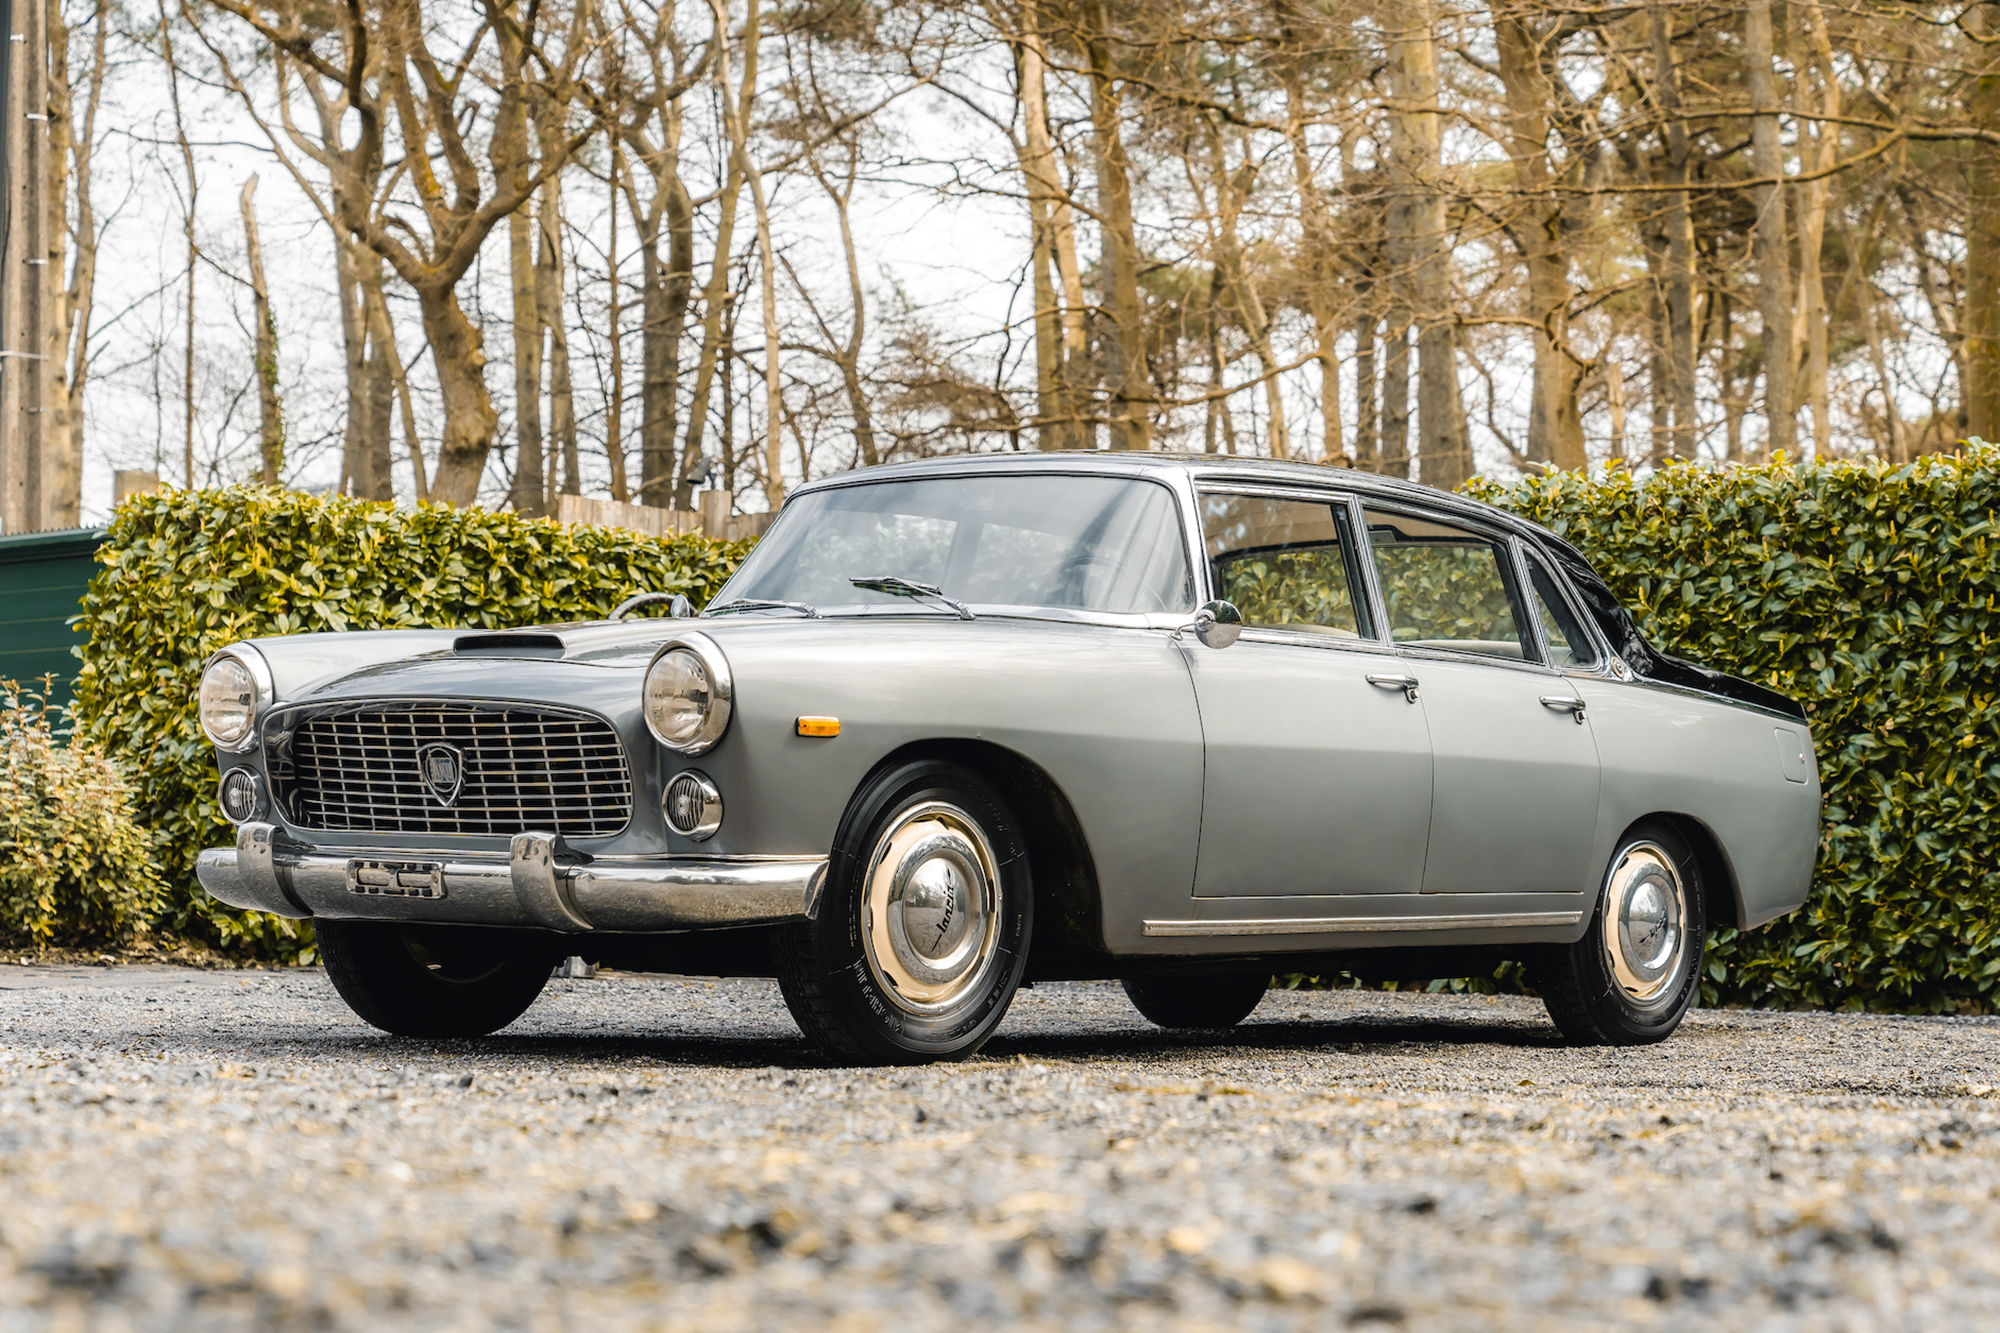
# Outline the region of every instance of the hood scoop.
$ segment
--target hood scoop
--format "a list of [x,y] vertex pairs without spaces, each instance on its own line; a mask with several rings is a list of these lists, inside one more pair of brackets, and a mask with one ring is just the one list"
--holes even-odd
[[452,650],[457,657],[476,657],[560,659],[566,655],[566,644],[560,636],[546,632],[509,631],[461,635],[453,641]]

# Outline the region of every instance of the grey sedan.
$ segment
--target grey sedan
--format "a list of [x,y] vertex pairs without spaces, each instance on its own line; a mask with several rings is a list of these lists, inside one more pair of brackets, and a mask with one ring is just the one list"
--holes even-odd
[[1658,653],[1576,549],[1492,506],[1391,480],[1325,467],[1199,456],[1093,454],[951,458],[844,474],[798,490],[748,560],[699,617],[677,598],[666,615],[504,631],[426,630],[287,636],[232,644],[208,664],[199,699],[237,844],[201,855],[201,882],[224,903],[314,920],[329,976],[358,1015],[393,1034],[474,1036],[506,1026],[533,1002],[560,956],[673,974],[774,976],[806,1037],[839,1062],[913,1062],[967,1056],[991,1036],[1020,985],[1039,978],[1119,978],[1141,1013],[1167,1028],[1226,1028],[1250,1014],[1275,971],[1397,980],[1468,976],[1521,960],[1561,1031],[1574,1042],[1632,1044],[1664,1039],[1696,998],[1710,928],[1751,928],[1801,905],[1815,858],[1820,789],[1801,707],[1770,689]]

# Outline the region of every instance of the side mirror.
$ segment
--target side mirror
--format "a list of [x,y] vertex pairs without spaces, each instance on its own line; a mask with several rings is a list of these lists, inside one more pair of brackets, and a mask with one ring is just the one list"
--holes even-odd
[[1192,632],[1204,646],[1215,649],[1227,648],[1236,642],[1243,628],[1242,614],[1233,604],[1225,600],[1215,600],[1205,604],[1197,610],[1192,623],[1182,629]]

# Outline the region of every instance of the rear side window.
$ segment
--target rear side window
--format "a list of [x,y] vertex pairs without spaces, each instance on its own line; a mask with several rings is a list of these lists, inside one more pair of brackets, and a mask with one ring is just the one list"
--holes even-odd
[[1595,664],[1598,655],[1579,619],[1550,572],[1538,558],[1530,554],[1527,560],[1530,575],[1531,598],[1549,647],[1552,664],[1558,667],[1587,667]]
[[1201,498],[1205,545],[1217,594],[1240,609],[1246,625],[1344,638],[1366,637],[1370,633],[1361,602],[1354,595],[1356,576],[1346,504],[1249,495],[1205,494]]
[[1506,544],[1476,532],[1430,519],[1371,509],[1366,514],[1369,543],[1388,618],[1390,635],[1395,643],[1518,660],[1530,658],[1525,619],[1513,593]]

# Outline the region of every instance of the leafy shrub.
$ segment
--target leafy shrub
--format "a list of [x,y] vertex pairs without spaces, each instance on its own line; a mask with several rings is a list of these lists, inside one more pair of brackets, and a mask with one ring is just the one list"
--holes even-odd
[[1642,482],[1619,470],[1595,479],[1564,472],[1505,486],[1475,481],[1470,492],[1545,525],[1583,550],[1656,644],[1665,650],[1777,688],[1804,703],[1812,726],[1824,790],[1823,835],[1812,894],[1804,910],[1754,933],[1716,935],[1706,997],[1754,1004],[1985,1011],[2000,1007],[2000,522],[2000,449],[1974,440],[1960,457],[1933,456],[1896,469],[1871,461],[1731,468],[1669,466]]
[[424,506],[410,511],[383,504],[248,487],[213,491],[166,491],[132,498],[119,508],[98,558],[105,567],[90,584],[78,627],[88,635],[74,705],[79,737],[124,762],[134,778],[139,818],[158,834],[168,893],[158,921],[161,927],[270,958],[294,957],[311,942],[301,923],[224,908],[198,889],[192,869],[200,848],[233,842],[233,831],[218,811],[213,750],[199,729],[194,692],[206,658],[228,643],[256,636],[354,628],[507,627],[598,618],[634,590],[681,592],[701,604],[717,590],[749,547],[691,536],[662,539],[614,529],[570,527],[508,514]]
[[79,946],[117,943],[144,929],[162,894],[151,838],[134,818],[132,789],[113,762],[87,746],[68,743],[62,710],[47,708],[43,698],[9,681],[0,683],[0,937],[12,944]]

